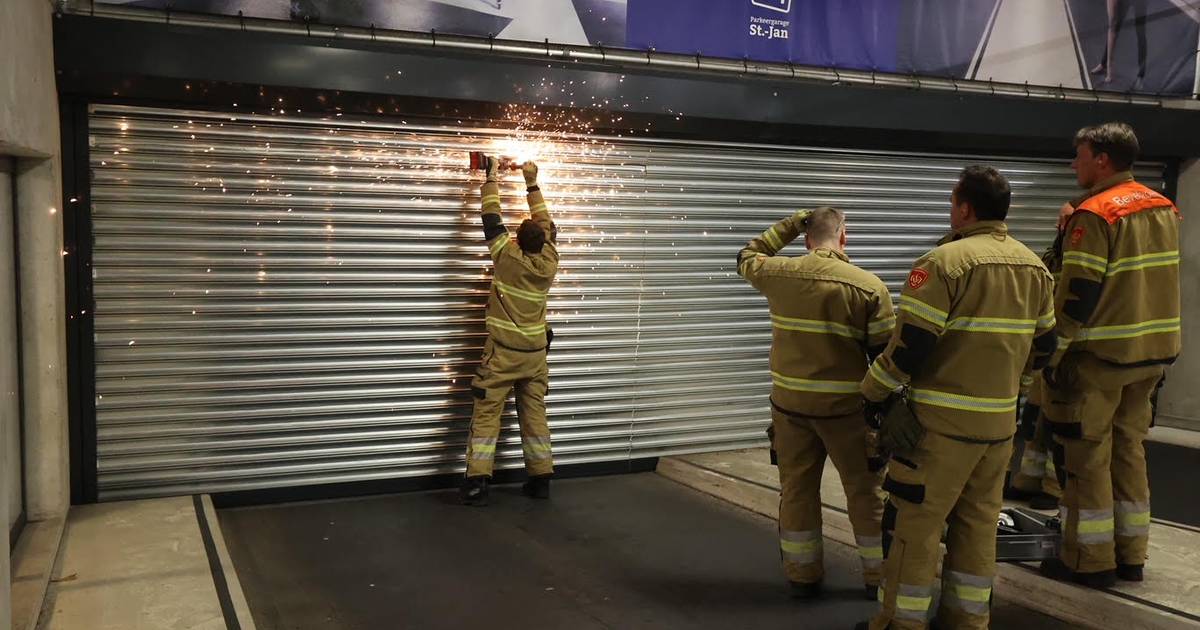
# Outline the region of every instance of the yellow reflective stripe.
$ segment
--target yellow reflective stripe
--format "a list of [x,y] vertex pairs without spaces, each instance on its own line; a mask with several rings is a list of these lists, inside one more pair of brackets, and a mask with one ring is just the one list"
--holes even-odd
[[546,301],[547,295],[539,292],[520,289],[504,283],[497,280],[493,280],[493,284],[505,292],[517,297],[538,303],[542,303]]
[[1057,324],[1054,310],[1052,309],[1043,315],[1037,320],[1036,325],[1038,329],[1043,329],[1052,328]]
[[1063,257],[1063,265],[1072,264],[1096,271],[1103,274],[1106,273],[1108,266],[1108,259],[1081,251],[1071,251],[1065,253]]
[[1181,326],[1181,318],[1176,317],[1167,319],[1151,320],[1137,324],[1122,325],[1088,328],[1082,329],[1076,337],[1077,341],[1090,340],[1102,340],[1131,338],[1154,334],[1176,332],[1180,332]]
[[1031,386],[1035,381],[1035,377],[1031,374],[1023,374],[1020,379],[1020,383],[1025,386]]
[[898,380],[880,366],[878,359],[870,365],[869,374],[885,387],[891,390],[895,390],[904,384]]
[[471,450],[479,452],[495,452],[496,448],[496,444],[471,444]]
[[538,203],[531,206],[531,213],[547,212],[547,206],[543,201]]
[[786,389],[797,391],[828,393],[857,393],[859,389],[859,381],[831,381],[804,379],[786,376],[773,371],[771,372],[775,384]]
[[489,249],[493,258],[497,257],[504,247],[508,245],[511,239],[508,234],[502,234],[489,244]]
[[949,330],[959,330],[971,332],[997,333],[1004,334],[1028,334],[1033,333],[1038,322],[1031,319],[994,318],[980,317],[957,317],[947,322],[945,328]]
[[805,541],[794,541],[783,539],[780,540],[781,549],[785,552],[791,554],[800,554],[812,552],[816,550],[821,546],[822,542],[820,538],[814,538],[813,540]]
[[1017,397],[1003,398],[977,397],[923,389],[913,389],[909,392],[909,399],[915,402],[936,406],[961,410],[991,413],[1012,412],[1016,411]]
[[499,206],[501,198],[498,194],[492,194],[490,195],[484,195],[482,198],[482,204],[485,206],[492,204]]
[[948,318],[948,313],[910,296],[902,295],[899,299],[899,309],[912,314],[933,324],[939,328],[944,327]]
[[1057,336],[1057,350],[1062,350],[1068,348],[1072,342],[1072,339],[1065,337],[1061,336]]
[[873,335],[894,329],[896,317],[894,316],[890,316],[884,319],[873,321],[868,324],[868,334]]
[[775,327],[780,329],[805,332],[831,334],[860,340],[864,336],[862,330],[856,330],[846,325],[823,320],[817,320],[793,318],[772,314],[771,318]]
[[956,584],[953,588],[958,598],[962,600],[976,602],[988,602],[991,596],[992,587],[978,587]]
[[932,601],[932,596],[922,597],[917,597],[897,595],[896,600],[896,604],[898,608],[913,611],[927,611]]
[[1127,526],[1148,526],[1151,522],[1151,513],[1148,511],[1144,512],[1119,514],[1118,516],[1120,521]]
[[883,550],[882,546],[875,546],[873,547],[859,547],[858,551],[861,558],[870,560],[873,559],[883,559]]
[[1108,266],[1107,277],[1118,273],[1154,267],[1170,266],[1179,264],[1180,255],[1177,250],[1117,259]]
[[783,248],[784,244],[774,225],[762,233],[761,238],[777,251]]
[[518,326],[511,322],[494,317],[486,317],[487,324],[495,326],[499,328],[527,336],[534,337],[541,335],[545,333],[545,324],[525,327]]
[[1111,517],[1103,519],[1093,520],[1083,520],[1081,516],[1077,526],[1077,532],[1080,534],[1090,534],[1105,533],[1114,531],[1114,519]]

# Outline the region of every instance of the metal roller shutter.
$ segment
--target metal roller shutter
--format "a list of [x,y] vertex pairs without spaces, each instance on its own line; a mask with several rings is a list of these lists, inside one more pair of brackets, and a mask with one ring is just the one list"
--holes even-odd
[[[478,182],[463,169],[466,150],[511,148],[510,132],[339,117],[263,116],[96,105],[91,116],[98,480],[101,499],[237,490],[439,474],[461,470],[471,399],[467,387],[481,348],[489,263],[478,219]],[[767,358],[771,330],[765,304],[735,273],[735,252],[753,235],[798,207],[828,204],[846,209],[850,225],[849,256],[897,289],[911,262],[947,230],[947,197],[960,167],[972,160],[1001,166],[1015,186],[1012,229],[1037,252],[1051,240],[1056,207],[1077,191],[1064,162],[865,152],[651,139],[573,138],[536,147],[546,172],[545,191],[560,229],[562,268],[548,304],[555,333],[548,404],[558,463],[606,461],[760,445],[769,416]],[[511,405],[497,461],[502,468],[522,465]],[[504,190],[510,227],[525,210],[522,189],[514,179]],[[1161,182],[1161,168],[1141,175]]]

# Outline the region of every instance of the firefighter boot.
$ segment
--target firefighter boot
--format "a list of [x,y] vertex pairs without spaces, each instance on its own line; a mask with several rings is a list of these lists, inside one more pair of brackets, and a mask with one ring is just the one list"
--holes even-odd
[[550,499],[550,476],[548,475],[530,477],[522,486],[522,493],[530,498],[541,499]]
[[467,477],[460,489],[460,496],[463,504],[473,506],[486,506],[488,497],[488,477],[484,476],[477,476],[473,477]]

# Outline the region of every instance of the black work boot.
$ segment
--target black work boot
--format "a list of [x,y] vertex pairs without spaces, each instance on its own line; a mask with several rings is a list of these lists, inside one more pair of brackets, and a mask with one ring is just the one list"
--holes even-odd
[[1140,582],[1144,581],[1144,565],[1121,564],[1119,562],[1116,569],[1116,574],[1118,578],[1125,581]]
[[460,489],[460,494],[461,500],[464,505],[477,506],[486,506],[488,497],[488,477],[484,476],[477,476],[475,477],[467,477]]
[[820,582],[813,582],[809,583],[791,581],[790,586],[791,594],[792,598],[802,600],[818,599],[821,595],[822,586]]
[[1044,576],[1061,581],[1079,584],[1090,588],[1101,589],[1112,587],[1116,584],[1117,576],[1115,571],[1111,570],[1096,572],[1076,572],[1067,566],[1058,558],[1049,558],[1042,561],[1040,571]]
[[550,475],[542,475],[531,477],[522,485],[522,493],[531,498],[542,499],[550,499]]

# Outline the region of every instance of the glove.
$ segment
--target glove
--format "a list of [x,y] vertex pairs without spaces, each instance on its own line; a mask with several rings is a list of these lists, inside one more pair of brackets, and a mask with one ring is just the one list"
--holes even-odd
[[527,187],[531,187],[537,185],[538,167],[534,161],[526,161],[521,167],[522,173],[524,177]]
[[491,156],[487,156],[486,182],[494,182],[498,181],[500,164],[500,160],[498,158]]
[[925,431],[919,421],[908,406],[906,399],[899,397],[888,408],[880,420],[880,445],[887,453],[902,454],[910,452],[919,444],[924,435]]
[[806,231],[807,227],[807,221],[812,212],[812,210],[803,209],[805,210],[799,210],[793,217],[796,221],[801,229],[802,232]]

